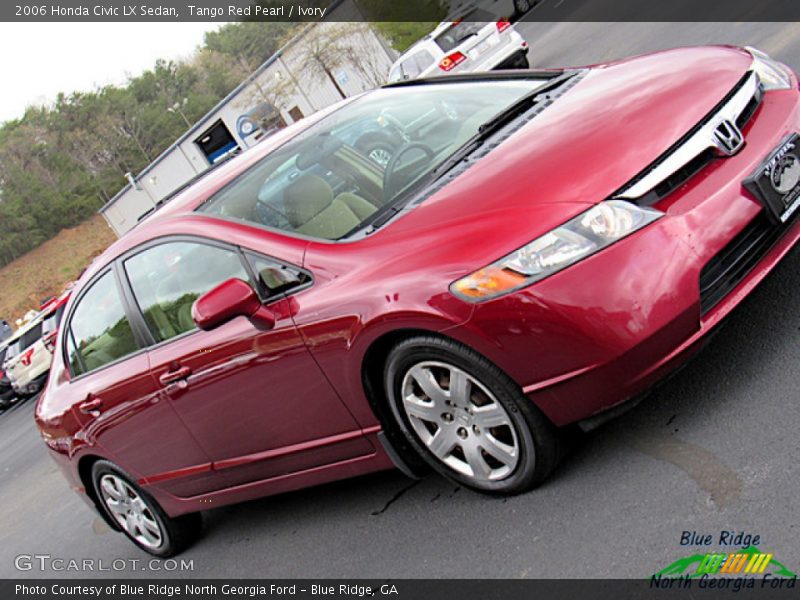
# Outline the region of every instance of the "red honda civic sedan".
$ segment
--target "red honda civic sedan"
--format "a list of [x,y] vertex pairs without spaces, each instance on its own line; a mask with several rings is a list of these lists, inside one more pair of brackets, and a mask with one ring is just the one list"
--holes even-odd
[[110,247],[83,275],[67,307],[48,384],[35,413],[45,444],[74,487],[108,522],[149,553],[166,557],[184,548],[199,530],[200,510],[398,466],[407,470],[426,465],[470,489],[510,495],[542,483],[558,461],[559,428],[576,423],[588,428],[622,408],[688,357],[800,239],[799,95],[796,75],[756,49],[705,47],[674,50],[586,68],[484,74],[405,82],[368,92],[291,126],[202,178]]

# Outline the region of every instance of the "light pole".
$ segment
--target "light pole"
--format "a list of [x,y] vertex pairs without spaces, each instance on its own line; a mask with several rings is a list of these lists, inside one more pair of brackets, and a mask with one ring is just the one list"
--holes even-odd
[[172,106],[167,108],[167,111],[171,113],[176,113],[180,115],[186,123],[187,127],[192,127],[190,122],[182,110],[182,107],[185,107],[188,101],[188,98],[183,98],[182,102],[175,102]]

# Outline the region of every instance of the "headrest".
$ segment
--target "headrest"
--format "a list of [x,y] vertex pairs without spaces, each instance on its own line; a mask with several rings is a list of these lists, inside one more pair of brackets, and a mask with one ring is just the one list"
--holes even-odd
[[294,228],[301,226],[309,221],[332,203],[334,194],[330,185],[317,175],[309,174],[304,174],[289,185],[284,191],[283,195],[285,215]]

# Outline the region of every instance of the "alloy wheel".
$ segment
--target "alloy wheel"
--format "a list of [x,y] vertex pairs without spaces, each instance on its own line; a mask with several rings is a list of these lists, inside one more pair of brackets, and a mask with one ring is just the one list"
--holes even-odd
[[406,373],[401,384],[403,409],[417,437],[438,460],[460,474],[478,481],[498,481],[512,475],[519,461],[519,442],[515,425],[505,408],[490,391],[469,373],[453,365],[436,361],[424,361],[413,365]]
[[528,0],[514,0],[514,4],[516,11],[520,14],[526,13],[531,7],[531,2]]
[[101,477],[99,487],[103,501],[118,524],[133,538],[139,543],[147,548],[156,549],[162,545],[164,535],[160,524],[146,502],[136,490],[123,479],[116,475],[107,473]]

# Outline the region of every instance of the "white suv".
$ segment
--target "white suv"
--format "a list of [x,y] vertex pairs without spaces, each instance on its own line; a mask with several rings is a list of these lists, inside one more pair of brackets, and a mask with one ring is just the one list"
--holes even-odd
[[499,69],[528,68],[528,45],[507,19],[494,20],[491,14],[479,8],[473,8],[466,11],[461,18],[443,23],[401,55],[391,68],[388,79],[390,83],[440,74],[485,71]]
[[14,391],[21,396],[27,396],[35,394],[42,388],[50,369],[58,327],[68,298],[68,294],[51,304],[27,325],[15,335],[15,340],[10,344],[6,355],[5,370]]

